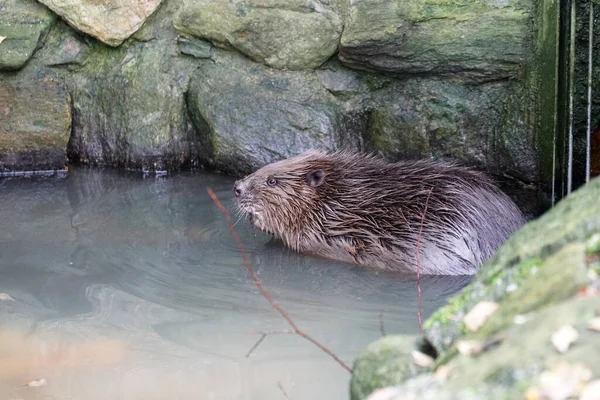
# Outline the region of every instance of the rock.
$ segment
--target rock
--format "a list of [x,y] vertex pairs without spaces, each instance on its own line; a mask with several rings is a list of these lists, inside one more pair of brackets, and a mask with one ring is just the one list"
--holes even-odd
[[136,0],[89,1],[79,0],[38,0],[60,16],[76,29],[90,35],[111,46],[118,46],[138,30],[149,16],[153,14],[160,5],[162,0],[146,0],[141,2]]
[[437,75],[457,77],[467,80],[488,80],[503,79],[516,76],[530,53],[531,34],[530,19],[531,3],[518,0],[495,0],[475,3],[463,0],[444,2],[414,0],[398,1],[375,0],[367,2],[353,1],[347,7],[344,28],[340,44],[339,59],[351,67],[398,74]]
[[416,337],[408,336],[386,336],[372,343],[360,353],[353,366],[353,373],[350,385],[351,396],[352,400],[364,399],[375,390],[400,383],[429,369],[414,364],[411,360],[413,350],[419,350],[419,344]]
[[[365,138],[365,149],[379,152],[391,159],[408,158],[414,159],[428,157],[458,159],[470,164],[498,171],[509,172],[527,181],[536,176],[537,170],[528,164],[517,164],[509,170],[499,167],[503,160],[498,157],[493,144],[493,139],[502,115],[502,105],[506,95],[513,87],[501,83],[482,86],[471,86],[455,84],[434,79],[413,79],[408,81],[388,83],[383,89],[372,92],[373,102],[368,123],[368,133]],[[531,146],[517,145],[507,150],[509,154],[527,153],[531,151]]]
[[[139,170],[172,170],[196,165],[198,147],[195,133],[188,117],[184,94],[187,88],[190,74],[197,67],[196,62],[203,61],[188,57],[178,57],[177,34],[171,25],[170,16],[179,4],[167,2],[152,16],[138,33],[149,40],[144,42],[130,41],[115,49],[94,40],[81,41],[81,36],[65,25],[60,23],[51,33],[41,58],[35,60],[41,64],[52,65],[68,87],[73,98],[73,132],[68,148],[69,161],[75,164],[104,165]],[[65,43],[73,44],[69,51],[65,50]]]
[[[424,329],[429,340],[440,353],[447,351],[463,331],[460,319],[479,301],[490,301],[499,302],[500,306],[477,334],[481,337],[497,332],[513,321],[515,316],[527,313],[549,304],[563,300],[573,295],[589,279],[585,258],[585,241],[600,230],[600,178],[596,178],[561,201],[553,208],[539,218],[527,224],[514,234],[480,270],[474,277],[472,282],[461,293],[450,300],[450,304],[440,309],[424,323]],[[565,248],[570,242],[574,245]]]
[[23,67],[42,43],[45,36],[52,25],[55,21],[55,16],[44,7],[31,0],[5,0],[0,5],[2,9],[0,12],[0,37],[4,38],[0,44],[0,70],[17,70]]
[[71,97],[66,88],[49,76],[38,78],[31,76],[7,79],[0,82],[0,172],[64,169],[66,161],[66,149],[69,138],[71,125]]
[[336,96],[347,98],[361,94],[368,93],[368,88],[364,81],[363,75],[359,72],[345,67],[338,62],[333,61],[329,61],[318,69],[313,72],[322,86],[326,88],[329,92]]
[[312,148],[329,151],[338,149],[345,140],[351,142],[349,147],[355,146],[353,129],[360,129],[362,116],[347,109],[330,93],[322,87],[312,73],[277,71],[236,55],[222,54],[212,63],[206,63],[192,78],[188,95],[189,108],[201,141],[203,162],[214,168],[235,174],[245,174],[264,165]]
[[83,40],[81,36],[76,34],[75,31],[63,22],[58,22],[58,29],[53,29],[49,34],[46,40],[45,46],[40,50],[39,55],[44,65],[54,67],[64,67],[70,69],[77,69],[86,64],[90,46]]
[[198,58],[211,58],[211,53],[212,45],[208,42],[196,38],[190,37],[179,37],[178,40],[179,49],[180,53],[192,56]]
[[342,29],[342,22],[328,0],[253,0],[241,2],[234,2],[227,0],[189,0],[184,2],[174,19],[174,26],[181,32],[212,41],[217,45],[233,48],[245,54],[254,60],[276,68],[285,69],[310,69],[318,67],[336,52]]
[[186,66],[171,64],[169,58],[175,49],[172,41],[153,41],[106,53],[91,53],[85,69],[78,70],[66,78],[73,95],[73,131],[68,151],[70,161],[79,163],[97,165],[109,165],[132,169],[153,170],[177,169],[195,158],[195,136],[185,112],[184,94],[188,77]]
[[[550,340],[553,331],[559,329],[562,324],[580,325],[600,307],[600,297],[594,298],[574,298],[534,311],[531,319],[525,324],[507,326],[502,334],[505,339],[498,347],[482,353],[476,358],[465,356],[456,356],[445,363],[453,372],[442,385],[432,375],[424,374],[409,379],[400,385],[388,389],[383,397],[376,400],[435,399],[489,399],[493,400],[523,398],[526,391],[531,395],[531,388],[539,385],[541,393],[544,389],[544,382],[553,384],[551,393],[557,393],[560,386],[562,390],[573,382],[568,381],[583,370],[586,378],[600,376],[600,356],[596,350],[600,344],[600,335],[591,331],[582,331],[580,340],[565,355],[555,351]],[[554,371],[566,365],[571,366],[573,371],[563,374],[564,381],[557,376],[547,380],[547,371]]]

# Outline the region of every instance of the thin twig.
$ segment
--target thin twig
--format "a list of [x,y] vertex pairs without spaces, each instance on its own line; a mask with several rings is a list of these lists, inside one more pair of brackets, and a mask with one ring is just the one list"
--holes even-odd
[[281,330],[276,330],[256,331],[250,331],[246,333],[249,335],[267,335],[288,334],[296,334],[295,330],[289,329],[283,329]]
[[246,358],[248,358],[252,353],[260,344],[265,338],[266,338],[267,334],[262,334],[261,336],[251,349],[250,349],[246,355]]
[[212,189],[208,186],[207,190],[209,195],[223,214],[228,224],[233,237],[236,244],[241,253],[245,265],[251,275],[255,285],[259,290],[263,296],[279,313],[289,324],[297,334],[315,345],[330,356],[349,372],[352,373],[352,369],[330,350],[322,344],[298,328],[294,321],[289,316],[273,299],[268,292],[264,289],[253,268],[232,223],[230,215],[218,198]]
[[282,392],[286,399],[290,399],[289,395],[287,393],[283,387],[280,381],[279,382],[278,380],[277,385]]
[[421,304],[421,296],[420,273],[421,262],[420,255],[420,249],[422,230],[423,225],[425,217],[427,212],[430,196],[433,188],[430,188],[427,197],[422,217],[418,236],[417,241],[417,278],[418,300],[418,318],[419,328],[421,333],[423,332],[422,327]]
[[386,336],[386,332],[384,324],[383,313],[383,311],[380,311],[379,314],[379,323],[380,331],[382,336]]

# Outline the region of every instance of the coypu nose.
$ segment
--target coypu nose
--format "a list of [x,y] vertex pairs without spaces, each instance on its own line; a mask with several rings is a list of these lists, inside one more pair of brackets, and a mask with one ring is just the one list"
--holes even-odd
[[240,197],[242,193],[242,191],[239,187],[239,182],[241,181],[236,181],[234,184],[233,192],[236,197]]

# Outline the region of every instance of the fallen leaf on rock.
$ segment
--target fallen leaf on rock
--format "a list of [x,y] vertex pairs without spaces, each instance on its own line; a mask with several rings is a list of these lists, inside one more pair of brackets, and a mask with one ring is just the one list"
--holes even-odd
[[414,364],[424,368],[430,368],[434,365],[435,361],[432,357],[426,354],[419,351],[414,350],[411,354],[412,354],[412,361]]
[[447,380],[450,377],[451,373],[451,369],[450,367],[446,365],[441,365],[443,366],[438,367],[434,374],[434,377],[438,380],[443,382]]
[[598,289],[590,285],[582,287],[577,291],[576,296],[579,297],[597,297],[599,293],[598,294]]
[[47,386],[47,382],[45,378],[40,378],[32,380],[31,380],[26,383],[26,386],[33,387]]
[[468,356],[479,355],[483,350],[483,341],[476,341],[472,340],[470,341],[459,341],[457,344],[457,348],[460,354]]
[[552,334],[551,341],[554,346],[559,353],[564,353],[570,348],[571,344],[575,342],[579,337],[577,330],[570,325],[564,325]]
[[571,364],[562,361],[551,370],[542,372],[539,378],[539,387],[541,398],[545,400],[565,400],[577,397],[583,387],[592,377],[592,373],[588,368],[581,364]]
[[482,301],[477,304],[472,308],[470,312],[465,315],[463,319],[463,322],[469,331],[473,332],[478,330],[497,309],[499,306],[496,302]]
[[593,318],[588,322],[587,327],[590,330],[596,331],[600,332],[600,317],[597,317]]
[[586,385],[582,390],[580,395],[579,400],[600,400],[600,379],[591,382]]
[[399,390],[394,387],[387,387],[379,389],[378,389],[373,392],[367,399],[368,400],[389,400],[389,399],[394,397],[394,396],[398,395],[398,391]]
[[535,387],[529,387],[524,394],[524,396],[525,400],[541,400],[541,394],[539,388]]
[[0,36],[0,43],[1,43],[8,37],[3,36]]
[[6,293],[0,293],[0,301],[15,301],[13,297]]
[[468,356],[476,356],[485,351],[498,344],[502,341],[502,338],[493,338],[488,340],[483,341],[475,340],[463,340],[457,342],[457,349],[460,354]]

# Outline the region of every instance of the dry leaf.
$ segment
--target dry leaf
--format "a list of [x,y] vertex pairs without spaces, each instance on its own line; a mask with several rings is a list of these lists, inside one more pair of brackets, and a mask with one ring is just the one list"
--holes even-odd
[[539,385],[541,398],[549,400],[564,400],[575,397],[578,395],[583,385],[591,379],[592,373],[588,368],[581,364],[570,364],[563,361],[550,371],[543,371],[539,378]]
[[8,294],[4,293],[0,293],[0,301],[15,301],[13,297],[12,297]]
[[600,379],[591,382],[586,385],[582,390],[580,395],[579,400],[600,400]]
[[437,380],[444,382],[445,381],[450,377],[451,373],[451,369],[450,367],[446,365],[442,365],[435,371],[434,376]]
[[463,319],[463,322],[469,331],[473,332],[478,330],[497,309],[499,306],[496,302],[482,301],[477,304],[472,308],[470,312],[465,315]]
[[593,318],[588,322],[587,327],[590,330],[596,331],[600,332],[600,317],[597,317]]
[[527,400],[540,400],[542,399],[540,391],[537,387],[531,387],[526,390],[524,397]]
[[394,387],[386,387],[384,388],[378,389],[371,393],[367,399],[368,400],[387,400],[394,397],[394,396],[398,395],[398,390]]
[[32,380],[31,380],[27,382],[26,386],[33,387],[47,386],[47,382],[45,378],[40,378]]
[[414,364],[424,368],[430,368],[434,365],[435,359],[430,356],[426,354],[419,351],[414,350],[413,352],[412,350],[412,361]]
[[591,286],[586,286],[579,288],[576,294],[577,297],[597,297],[598,295],[598,289],[590,285]]
[[500,343],[504,339],[497,337],[485,341],[473,340],[463,340],[457,342],[457,349],[460,354],[468,356],[476,356],[494,346]]
[[558,352],[564,353],[570,348],[571,344],[575,342],[579,337],[577,330],[570,325],[564,325],[555,332],[552,335],[551,339],[552,343]]
[[3,36],[0,36],[0,43],[1,43],[8,37]]
[[457,348],[460,354],[468,356],[478,355],[483,351],[484,347],[484,341],[468,340],[457,341]]

